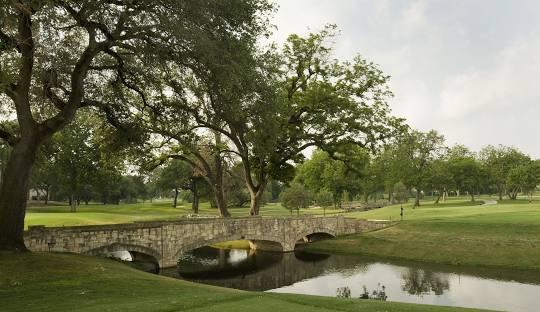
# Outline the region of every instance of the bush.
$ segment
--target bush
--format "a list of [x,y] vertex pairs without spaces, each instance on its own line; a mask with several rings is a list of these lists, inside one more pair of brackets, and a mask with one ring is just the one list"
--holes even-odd
[[326,189],[321,189],[320,192],[316,194],[315,198],[316,204],[322,207],[329,207],[333,205],[333,194],[329,191]]
[[296,209],[297,210],[301,208],[308,207],[311,202],[311,195],[309,191],[305,189],[303,185],[295,183],[288,188],[281,192],[280,196],[282,205],[286,208],[290,210]]

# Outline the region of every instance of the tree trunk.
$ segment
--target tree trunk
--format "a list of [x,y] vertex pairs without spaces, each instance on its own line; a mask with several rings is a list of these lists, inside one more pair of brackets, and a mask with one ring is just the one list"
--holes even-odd
[[259,185],[259,187],[257,191],[250,190],[250,215],[253,216],[259,215],[260,211],[260,209],[263,193],[264,195],[264,185]]
[[470,193],[471,197],[471,201],[474,202],[475,201],[474,192],[472,192]]
[[178,190],[178,188],[175,188],[174,191],[174,197],[173,204],[173,208],[176,208],[177,206]]
[[224,197],[224,195],[222,187],[213,191],[214,197],[215,202],[218,209],[221,217],[230,217],[230,213],[228,211],[226,203]]
[[7,163],[0,188],[0,251],[20,252],[27,250],[24,243],[23,232],[24,234],[24,223],[27,201],[27,197],[31,172],[39,146],[40,141],[34,137],[29,136],[25,137],[23,136],[20,141],[15,144]]
[[503,199],[503,188],[499,185],[497,185],[499,196],[499,201],[502,201]]
[[216,132],[215,135],[216,145],[216,149],[214,153],[214,163],[216,172],[215,173],[215,193],[216,203],[222,217],[230,217],[230,213],[228,211],[227,206],[224,195],[223,182],[223,174],[224,170],[223,165],[223,159],[221,155],[220,148],[222,140],[220,134]]
[[76,212],[76,204],[77,206],[76,202],[75,197],[72,193],[70,196],[69,203],[70,201],[70,212]]
[[417,189],[415,201],[413,208],[421,206],[420,205],[420,198],[421,194],[419,189]]
[[439,204],[439,202],[441,197],[442,191],[441,193],[439,190],[438,195],[436,199],[435,204]]
[[44,205],[48,205],[49,194],[49,190],[50,186],[47,185],[45,189],[45,192]]
[[198,214],[199,212],[199,195],[198,191],[197,184],[196,182],[193,182],[192,191],[193,195],[192,206],[192,211],[194,214]]

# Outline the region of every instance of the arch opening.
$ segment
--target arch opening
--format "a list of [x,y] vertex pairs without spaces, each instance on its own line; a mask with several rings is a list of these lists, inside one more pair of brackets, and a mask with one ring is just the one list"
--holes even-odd
[[119,261],[144,271],[154,273],[159,273],[160,268],[159,261],[160,257],[159,253],[150,248],[133,245],[115,244],[98,248],[86,252],[86,254],[104,257]]
[[183,255],[199,248],[207,246],[225,249],[243,249],[250,250],[248,249],[263,251],[284,251],[284,246],[280,239],[272,237],[255,235],[246,236],[242,235],[236,235],[234,236],[222,237],[198,241],[197,241],[183,245],[176,253],[175,258],[178,259]]
[[317,231],[304,234],[298,237],[295,244],[295,249],[300,248],[304,245],[310,243],[325,240],[332,239],[336,237],[335,233],[329,232],[331,231]]
[[281,243],[263,240],[249,240],[239,237],[242,239],[220,241],[212,240],[190,245],[184,248],[181,253],[178,252],[178,259],[176,267],[165,269],[161,271],[163,275],[185,278],[196,281],[201,280],[239,278],[248,274],[254,273],[281,261],[282,253],[272,252],[267,251],[283,250]]

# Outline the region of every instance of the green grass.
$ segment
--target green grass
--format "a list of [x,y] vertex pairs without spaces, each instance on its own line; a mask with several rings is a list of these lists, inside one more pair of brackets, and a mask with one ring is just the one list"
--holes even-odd
[[28,253],[16,255],[0,255],[0,299],[2,311],[168,311],[273,311],[308,311],[313,312],[338,311],[474,311],[462,309],[365,300],[254,292],[247,292],[192,283],[142,272],[118,262],[108,259],[76,255]]
[[[372,232],[340,238],[331,241],[319,242],[308,247],[312,250],[331,252],[342,252],[388,258],[402,259],[455,265],[476,266],[524,270],[535,270],[530,272],[537,275],[540,268],[540,200],[529,203],[525,200],[505,201],[495,205],[481,205],[458,199],[441,204],[424,203],[420,208],[412,209],[410,203],[405,206],[405,220],[390,228]],[[369,219],[390,219],[395,220],[399,219],[400,204],[366,212],[358,212],[347,215]]]
[[215,244],[211,245],[211,246],[216,248],[231,249],[250,249],[250,246],[249,241],[245,240],[235,240],[231,241],[222,242]]
[[[162,200],[158,201],[132,204],[106,205],[98,204],[80,205],[75,213],[69,212],[70,207],[63,203],[52,203],[46,206],[36,203],[30,203],[27,212],[25,220],[25,226],[34,225],[57,226],[89,225],[102,224],[127,223],[135,221],[160,220],[168,220],[181,218],[191,214],[191,204],[187,203],[178,203],[177,208],[173,208],[170,200]],[[290,211],[281,206],[279,203],[269,203],[261,208],[261,216],[285,216],[290,215]],[[211,208],[208,201],[200,204],[199,214],[215,216],[219,214],[216,208]],[[249,215],[249,207],[243,207],[241,208],[230,208],[231,215],[236,217]],[[313,214],[323,215],[323,208],[309,208],[300,210],[300,215]],[[342,210],[327,209],[325,214],[330,215],[342,212]]]

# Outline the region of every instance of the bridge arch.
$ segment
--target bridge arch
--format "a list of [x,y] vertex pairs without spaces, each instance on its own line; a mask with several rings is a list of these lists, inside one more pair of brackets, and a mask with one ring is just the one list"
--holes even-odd
[[294,241],[294,245],[295,244],[300,241],[302,241],[306,243],[325,239],[330,239],[335,237],[339,234],[334,230],[333,229],[323,228],[318,227],[299,233]]
[[269,250],[267,249],[272,248],[271,252],[272,251],[283,251],[285,247],[284,244],[283,239],[278,237],[267,235],[233,235],[221,237],[217,237],[209,239],[203,239],[188,243],[179,247],[175,254],[175,258],[178,259],[186,252],[210,245],[222,242],[237,240],[245,240],[249,241],[252,249]]
[[84,254],[96,256],[119,251],[128,251],[131,255],[134,261],[137,258],[147,260],[151,260],[159,265],[162,258],[161,253],[156,250],[152,248],[133,244],[114,243],[112,244],[103,246],[86,251]]

